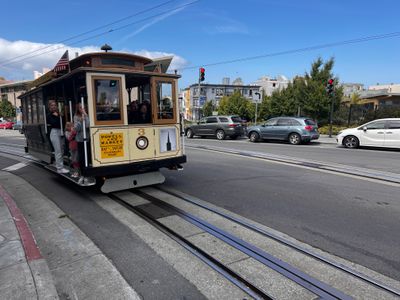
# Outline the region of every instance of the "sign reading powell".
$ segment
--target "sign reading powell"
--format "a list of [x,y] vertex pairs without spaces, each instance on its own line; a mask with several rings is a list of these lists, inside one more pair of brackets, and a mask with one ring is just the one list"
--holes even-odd
[[160,151],[161,153],[171,151],[176,151],[177,149],[176,132],[176,128],[172,127],[173,128],[164,128],[160,129]]
[[124,155],[124,148],[123,150],[124,142],[123,133],[114,133],[110,132],[112,133],[100,134],[100,138],[101,158],[103,159],[108,158],[123,157]]

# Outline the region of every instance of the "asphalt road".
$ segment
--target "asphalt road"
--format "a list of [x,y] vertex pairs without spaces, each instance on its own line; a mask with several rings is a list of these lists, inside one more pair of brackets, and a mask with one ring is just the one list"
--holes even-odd
[[210,145],[248,151],[264,152],[277,155],[281,155],[318,161],[325,162],[335,163],[371,169],[389,172],[400,173],[400,150],[371,148],[349,149],[332,144],[313,142],[309,144],[296,146],[281,142],[266,142],[252,143],[247,139],[218,141],[218,140],[209,138],[205,139],[197,138],[185,140],[187,146],[197,144]]
[[[254,159],[195,149],[187,147],[188,162],[182,172],[163,171],[167,178],[165,186],[177,189],[285,233],[308,244],[365,266],[396,279],[400,281],[400,260],[398,256],[400,224],[400,210],[399,187],[363,180]],[[137,280],[126,262],[130,260],[129,254],[139,247],[138,240],[115,220],[91,202],[86,201],[87,197],[86,193],[95,193],[89,190],[84,192],[71,184],[65,184],[46,171],[33,168],[25,169],[16,172],[36,186],[63,209],[106,253],[110,257],[116,257],[114,263],[121,269],[125,278],[132,282]],[[208,139],[194,139],[187,141],[187,145],[198,143],[251,151],[264,152],[282,155],[353,165],[379,170],[395,172],[398,168],[400,152],[367,149],[355,150],[342,149],[330,144],[317,144],[296,146],[280,143],[250,143],[246,140],[232,141],[219,141]],[[16,137],[0,137],[0,145],[11,144],[25,145],[23,139]],[[121,240],[112,241],[112,232],[121,232]],[[1,167],[14,163],[1,157],[0,162]],[[193,293],[190,284],[187,288],[187,296]],[[123,240],[128,235],[132,239],[128,244]]]
[[399,187],[390,186],[362,180],[253,159],[188,148],[187,150],[188,162],[181,173],[164,172],[167,177],[165,185],[182,191],[256,221],[287,234],[308,244],[365,266],[394,278],[400,281],[400,260],[398,254],[400,243],[398,232],[400,232],[400,208]]

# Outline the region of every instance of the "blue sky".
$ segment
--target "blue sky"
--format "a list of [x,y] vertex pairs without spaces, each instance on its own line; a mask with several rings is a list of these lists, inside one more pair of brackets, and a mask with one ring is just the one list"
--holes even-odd
[[[335,42],[400,31],[399,16],[400,0],[364,1],[335,1],[313,0],[306,1],[276,0],[217,1],[201,0],[190,5],[181,7],[195,0],[177,0],[160,7],[68,42],[57,44],[63,40],[168,1],[120,0],[109,1],[79,0],[66,1],[42,0],[32,1],[12,0],[3,4],[0,31],[0,76],[15,80],[33,78],[33,70],[41,71],[42,66],[52,68],[65,50],[70,48],[70,53],[94,51],[106,42],[116,51],[129,51],[154,57],[173,53],[177,58],[174,62],[174,67],[182,69],[180,87],[184,87],[197,81],[198,70],[191,67],[240,58],[267,54]],[[396,37],[278,56],[267,57],[249,61],[206,67],[206,83],[220,83],[223,77],[240,78],[246,83],[250,83],[264,75],[276,76],[282,74],[289,78],[308,71],[313,60],[320,56],[325,60],[335,57],[334,72],[342,82],[358,82],[367,85],[390,83],[400,83],[400,35]],[[6,64],[10,59],[44,46],[50,46],[46,50],[60,48],[46,54]],[[89,37],[133,22],[137,23],[98,37]],[[76,41],[85,38],[91,38],[81,42]]]

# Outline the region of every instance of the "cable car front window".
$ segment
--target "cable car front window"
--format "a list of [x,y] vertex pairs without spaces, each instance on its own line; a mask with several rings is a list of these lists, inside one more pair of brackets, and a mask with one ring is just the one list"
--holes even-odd
[[121,108],[120,85],[120,81],[116,79],[95,79],[94,82],[95,91],[96,107],[96,119],[99,121],[108,121],[121,120]]
[[157,118],[160,119],[174,119],[174,104],[172,94],[172,83],[166,82],[158,82],[157,85]]

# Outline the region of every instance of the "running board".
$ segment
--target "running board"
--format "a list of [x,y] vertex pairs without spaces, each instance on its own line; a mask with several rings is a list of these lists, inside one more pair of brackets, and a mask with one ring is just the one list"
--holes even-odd
[[[89,183],[79,183],[79,177],[76,178],[72,177],[71,176],[71,172],[66,174],[58,173],[56,167],[52,165],[45,165],[44,167],[49,170],[58,175],[63,177],[76,184],[84,187],[91,186],[96,184],[96,181]],[[64,168],[68,168],[66,167],[64,166]]]
[[165,181],[165,177],[158,171],[154,172],[139,174],[105,179],[103,186],[101,188],[102,193],[108,193],[118,191],[146,186],[163,183]]

